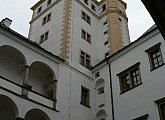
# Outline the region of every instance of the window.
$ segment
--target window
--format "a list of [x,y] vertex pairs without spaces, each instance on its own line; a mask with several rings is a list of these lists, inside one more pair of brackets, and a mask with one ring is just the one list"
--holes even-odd
[[148,114],[141,116],[137,118],[131,120],[147,120],[148,116]]
[[38,8],[37,14],[41,12],[42,8],[42,6]]
[[108,42],[107,40],[104,44],[104,46],[108,44]]
[[160,120],[165,120],[165,97],[160,99],[154,102],[156,102],[157,103],[160,117]]
[[89,24],[91,24],[91,19],[87,14],[82,11],[81,16],[81,18],[87,22]]
[[119,78],[120,86],[121,93],[123,93],[140,85],[141,83],[142,85],[141,74],[140,76],[140,71],[139,67],[140,63],[136,63],[136,64],[127,69],[122,72],[118,74]]
[[103,4],[102,8],[103,12],[102,10],[103,13],[106,9],[106,4]]
[[145,51],[148,53],[151,69],[152,70],[153,70],[160,67],[160,66],[164,65],[164,64],[161,52],[160,47],[161,43],[159,43],[150,48]]
[[84,30],[82,29],[81,33],[81,37],[88,42],[91,43],[91,35]]
[[105,53],[105,58],[109,57],[109,51]]
[[85,52],[81,51],[80,56],[80,64],[84,66],[89,69],[91,65],[90,66],[91,62],[91,57],[87,54]]
[[122,22],[122,20],[123,19],[119,18],[119,21]]
[[98,87],[98,95],[105,93],[104,92],[104,87],[100,87],[99,89]]
[[91,7],[93,11],[96,11],[96,9],[95,5],[91,4]]
[[105,25],[107,24],[107,20],[102,24]]
[[98,78],[100,76],[100,72],[98,72],[95,74],[95,78]]
[[51,19],[51,13],[49,14],[45,17],[43,19],[42,25],[43,25],[50,21]]
[[86,106],[89,107],[90,103],[90,93],[89,89],[85,88],[86,87],[81,86],[81,103],[80,101],[81,104]]
[[109,32],[107,31],[105,31],[104,34],[105,35]]
[[48,39],[49,31],[47,31],[47,32],[40,36],[40,40],[39,44],[40,44],[47,40]]
[[51,4],[52,0],[48,0],[47,2],[47,6]]
[[88,5],[88,0],[84,0],[84,3]]

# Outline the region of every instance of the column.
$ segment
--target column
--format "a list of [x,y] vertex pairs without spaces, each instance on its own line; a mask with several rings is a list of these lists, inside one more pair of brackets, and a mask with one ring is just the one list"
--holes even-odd
[[29,75],[30,68],[27,64],[25,67],[25,70],[23,83],[22,95],[23,97],[27,97],[28,93],[28,90],[31,89],[31,88],[32,87],[27,84],[28,83]]

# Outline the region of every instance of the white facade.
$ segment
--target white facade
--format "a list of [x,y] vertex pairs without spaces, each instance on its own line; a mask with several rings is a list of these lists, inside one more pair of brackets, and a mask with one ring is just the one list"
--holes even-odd
[[[107,6],[107,1],[105,0],[101,3],[100,3],[95,0],[87,0],[88,4],[84,3],[84,0],[71,0],[70,11],[65,16],[65,10],[66,6],[65,4],[65,0],[58,0],[52,1],[50,5],[46,6],[47,2],[47,0],[43,0],[45,1],[41,1],[37,4],[32,7],[33,13],[32,19],[30,23],[31,25],[29,33],[29,39],[38,43],[40,43],[40,39],[41,35],[48,31],[49,31],[49,35],[48,39],[44,42],[40,44],[43,48],[49,51],[58,56],[60,56],[61,49],[62,45],[62,34],[65,29],[66,31],[66,28],[64,28],[64,24],[66,23],[65,19],[69,16],[68,20],[70,25],[68,29],[69,45],[64,47],[69,47],[69,49],[65,52],[69,52],[68,58],[68,62],[71,66],[76,68],[83,72],[87,71],[85,67],[80,64],[80,52],[81,50],[90,55],[91,59],[91,66],[95,65],[105,58],[105,53],[110,52],[109,43],[106,45],[103,44],[108,41],[108,37],[109,37],[108,33],[104,35],[104,32],[108,32],[109,28],[108,23],[104,24],[107,20],[108,19],[107,14],[108,9],[103,10],[103,5]],[[130,42],[127,22],[121,15],[120,17],[123,21],[119,21],[119,19],[117,24],[120,24],[121,33],[122,41],[122,45],[125,46],[129,44]],[[81,31],[83,30],[90,34],[91,38],[91,43],[88,42],[84,40],[81,36]],[[82,13],[83,12],[89,16],[91,20],[91,24],[88,24],[85,20],[81,19]],[[47,24],[42,25],[43,19],[47,14],[51,13],[51,20],[46,23]],[[38,9],[42,6],[42,8],[41,12],[37,14]],[[95,11],[91,8],[91,4],[95,6]]]

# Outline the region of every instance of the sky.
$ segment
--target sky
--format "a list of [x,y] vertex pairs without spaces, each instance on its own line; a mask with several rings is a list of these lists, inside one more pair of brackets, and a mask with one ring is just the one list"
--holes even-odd
[[[30,27],[29,23],[31,19],[32,14],[32,10],[30,9],[38,0],[0,0],[0,6],[1,4],[0,11],[0,21],[5,18],[7,17],[10,18],[13,22],[12,21],[11,27],[12,29],[26,37],[28,36],[29,28]],[[131,41],[133,41],[135,40],[143,34],[147,29],[151,27],[154,23],[148,12],[145,8],[141,1],[142,0],[122,0],[127,3],[127,8],[126,12],[128,17],[128,24],[130,35]]]

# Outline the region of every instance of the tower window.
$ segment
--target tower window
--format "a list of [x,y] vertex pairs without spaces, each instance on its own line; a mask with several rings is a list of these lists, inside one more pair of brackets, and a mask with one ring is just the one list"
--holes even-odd
[[108,42],[107,40],[104,44],[104,46],[108,44]]
[[109,57],[109,52],[106,52],[105,54],[105,58]]
[[84,0],[84,3],[88,5],[88,0]]
[[82,29],[81,33],[81,37],[88,42],[91,43],[91,35],[84,30]]
[[87,22],[89,24],[91,24],[91,19],[87,14],[82,11],[81,16],[81,18]]
[[106,9],[106,4],[103,4],[102,8],[102,12],[104,12]]
[[38,8],[37,14],[41,12],[42,8],[42,6]]
[[48,39],[49,31],[47,31],[47,32],[40,36],[40,40],[39,44],[40,44],[47,40]]
[[104,34],[105,35],[109,32],[107,31],[105,31]]
[[107,24],[107,20],[102,24],[105,25]]
[[49,14],[43,18],[42,25],[43,25],[50,21],[51,19],[51,13]]
[[96,9],[95,5],[91,4],[91,6],[92,10],[96,11]]
[[47,2],[47,6],[51,4],[52,0],[48,0]]
[[81,50],[80,57],[80,64],[84,66],[89,69],[91,65],[91,59],[90,55],[89,55],[86,53],[82,51]]

